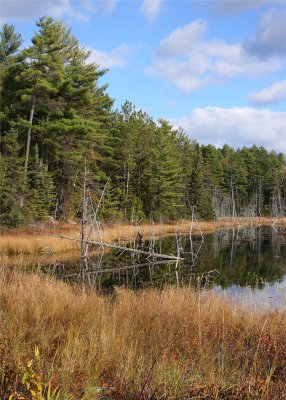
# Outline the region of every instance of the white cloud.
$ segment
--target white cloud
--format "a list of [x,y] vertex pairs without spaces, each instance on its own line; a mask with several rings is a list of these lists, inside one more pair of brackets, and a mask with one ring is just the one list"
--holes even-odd
[[153,64],[146,68],[145,72],[152,75],[157,78],[166,80],[174,85],[183,92],[187,93],[199,88],[216,83],[220,83],[231,77],[238,75],[242,75],[254,78],[258,78],[268,73],[282,69],[282,63],[277,57],[273,57],[267,60],[262,60],[253,55],[246,52],[242,44],[236,44],[228,43],[221,39],[204,40],[203,36],[206,32],[207,28],[207,23],[202,20],[197,20],[185,26],[178,28],[161,41],[158,47],[153,54]]
[[241,12],[263,6],[270,5],[274,5],[285,4],[286,0],[213,0],[213,5],[216,11],[227,14]]
[[257,92],[253,92],[250,96],[250,100],[253,104],[258,105],[264,105],[274,103],[280,100],[285,97],[286,97],[286,80],[285,80],[278,82],[274,83],[271,87],[262,89],[261,91]]
[[286,35],[286,9],[271,9],[265,13],[260,20],[256,34],[254,38],[246,43],[245,47],[250,53],[258,56],[262,58],[266,58],[275,55],[286,55],[286,43],[285,39]]
[[207,144],[211,143],[219,147],[226,143],[235,147],[250,146],[254,144],[258,146],[263,146],[270,150],[274,149],[276,151],[286,153],[286,112],[277,112],[265,109],[261,110],[257,110],[252,108],[241,108],[237,107],[231,108],[209,107],[203,108],[198,108],[193,111],[191,115],[170,121],[177,127],[181,127],[185,129],[189,136],[199,141],[200,143]]
[[118,0],[106,0],[102,1],[98,1],[97,4],[96,11],[98,11],[100,15],[105,16],[111,13],[114,9],[116,5],[117,1]]
[[133,52],[132,48],[124,44],[123,44],[108,52],[90,48],[86,48],[91,52],[88,62],[93,62],[97,64],[103,68],[122,67],[126,67],[128,64],[129,58]]
[[160,56],[183,56],[187,53],[189,53],[192,51],[194,44],[200,41],[203,35],[207,30],[207,25],[206,21],[199,19],[187,25],[180,27],[175,30],[166,38],[162,40],[156,52]]
[[160,11],[163,1],[164,0],[144,0],[140,8],[140,12],[146,16],[150,22],[153,22],[158,15]]
[[115,7],[117,0],[101,0],[97,1],[89,0],[80,0],[73,4],[71,0],[1,0],[1,20],[4,21],[14,20],[25,21],[29,21],[44,15],[48,15],[56,18],[60,18],[63,16],[69,16],[76,19],[84,21],[88,20],[90,17],[90,13],[97,13],[103,16],[109,14]]
[[69,15],[81,19],[83,18],[83,14],[74,10],[71,5],[69,0],[48,0],[44,1],[34,0],[1,0],[1,18],[4,20],[14,20],[27,21],[43,15],[49,15],[58,18],[64,15]]

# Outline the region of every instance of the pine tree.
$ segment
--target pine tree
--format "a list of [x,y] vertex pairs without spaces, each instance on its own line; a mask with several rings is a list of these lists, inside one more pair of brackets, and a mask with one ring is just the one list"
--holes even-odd
[[146,202],[149,206],[149,213],[157,220],[162,216],[168,219],[180,218],[184,210],[183,197],[182,169],[177,154],[177,146],[176,139],[178,132],[174,130],[170,124],[164,120],[159,120],[161,126],[157,128],[154,134],[153,143],[154,143],[149,156],[152,162],[152,166],[149,176],[149,182]]
[[76,40],[70,36],[70,30],[63,25],[63,23],[54,21],[52,18],[43,17],[37,23],[39,30],[32,38],[32,45],[23,51],[23,55],[27,61],[25,67],[21,73],[14,78],[24,86],[17,91],[21,99],[23,111],[26,111],[27,117],[19,120],[23,127],[27,129],[25,159],[24,167],[27,176],[35,112],[37,116],[37,136],[36,140],[39,147],[40,157],[43,158],[44,146],[43,138],[46,131],[41,129],[42,124],[45,125],[53,116],[61,112],[63,107],[63,102],[60,93],[65,82],[64,75],[65,64],[68,60],[76,44]]
[[88,63],[89,52],[81,49],[76,38],[70,34],[70,29],[61,22],[55,21],[51,18],[42,17],[37,24],[39,29],[32,38],[32,45],[22,52],[26,60],[26,65],[14,79],[21,84],[17,94],[20,100],[17,105],[20,117],[17,121],[17,125],[25,150],[25,181],[29,175],[30,149],[37,145],[39,154],[39,165],[53,171],[54,180],[58,193],[59,208],[62,217],[70,217],[75,210],[80,194],[81,184],[78,180],[85,157],[88,161],[95,177],[103,177],[96,165],[100,153],[97,148],[104,139],[106,121],[113,101],[105,93],[105,87],[99,87],[96,82],[106,71],[99,71],[96,65]]
[[17,227],[26,221],[28,209],[26,208],[21,207],[21,199],[27,190],[24,184],[24,175],[23,160],[18,157],[20,146],[17,139],[18,139],[17,131],[12,128],[2,139],[1,143],[2,151],[0,155],[0,225],[4,225],[13,227]]
[[202,153],[199,144],[195,143],[192,149],[191,157],[192,159],[192,170],[189,183],[188,181],[188,190],[187,199],[189,208],[195,207],[195,211],[199,217],[203,218],[207,218],[209,213],[209,206],[205,188],[205,175],[203,159]]
[[22,57],[19,49],[22,43],[21,35],[16,33],[14,26],[5,24],[1,27],[0,34],[0,101],[1,105],[0,112],[1,137],[5,136],[5,132],[9,131],[11,125],[10,123],[15,117],[14,109],[16,100],[15,96],[16,88],[14,77],[20,70],[22,66]]
[[49,217],[52,212],[54,204],[55,199],[54,188],[52,177],[48,172],[46,166],[41,164],[39,158],[38,146],[35,144],[31,165],[28,176],[29,184],[29,192],[27,202],[27,208],[29,211],[29,218],[33,220],[45,220]]

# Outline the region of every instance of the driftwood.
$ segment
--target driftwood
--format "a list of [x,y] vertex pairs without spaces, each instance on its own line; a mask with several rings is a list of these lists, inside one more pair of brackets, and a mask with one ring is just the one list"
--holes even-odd
[[138,249],[134,249],[127,247],[112,244],[104,243],[105,242],[86,240],[68,237],[61,235],[51,235],[54,237],[62,238],[62,239],[80,242],[82,242],[89,245],[96,245],[105,248],[117,249],[118,250],[126,251],[137,254],[142,254],[146,255],[150,257],[161,258],[173,260],[183,260],[185,259],[177,256],[169,255],[168,255],[152,252],[142,250]]

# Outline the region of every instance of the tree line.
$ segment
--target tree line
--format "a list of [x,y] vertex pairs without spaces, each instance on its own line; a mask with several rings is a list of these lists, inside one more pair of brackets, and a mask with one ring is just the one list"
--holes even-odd
[[107,94],[107,85],[100,85],[100,79],[107,71],[88,61],[89,53],[82,47],[66,25],[49,17],[42,17],[37,23],[37,29],[31,40],[31,46],[22,49],[22,39],[12,25],[4,24],[0,30],[1,130],[0,155],[0,225],[17,226],[53,217],[59,220],[80,218],[83,179],[95,201],[99,199],[104,186],[105,194],[100,212],[103,220],[114,221],[147,218],[167,220],[188,217],[194,211],[198,217],[205,219],[242,215],[282,215],[285,210],[286,187],[285,156],[254,146],[235,150],[227,145],[217,148],[212,145],[201,145],[189,138],[182,129],[176,129],[166,120],[155,121],[145,112],[137,109],[127,100],[120,110],[113,109],[114,100]]

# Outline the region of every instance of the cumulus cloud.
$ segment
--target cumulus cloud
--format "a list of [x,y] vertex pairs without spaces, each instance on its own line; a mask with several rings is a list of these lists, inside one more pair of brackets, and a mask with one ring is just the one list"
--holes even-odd
[[132,48],[124,44],[123,44],[108,52],[90,48],[87,49],[91,52],[88,62],[93,62],[97,64],[102,68],[123,67],[127,67],[129,59],[132,53]]
[[282,10],[276,9],[271,9],[264,14],[261,19],[255,36],[252,40],[248,41],[245,45],[246,50],[250,53],[258,56],[262,58],[266,58],[270,57],[274,55],[286,55],[286,43],[285,39],[286,35],[286,9]]
[[286,80],[282,80],[273,84],[271,87],[262,89],[261,91],[257,92],[253,92],[250,96],[250,100],[253,104],[258,105],[264,105],[273,103],[277,102],[283,98],[286,97]]
[[161,41],[158,47],[153,54],[153,61],[152,65],[146,68],[145,72],[157,78],[163,79],[173,84],[181,91],[187,93],[199,88],[216,83],[220,83],[231,77],[238,75],[242,75],[255,78],[261,77],[265,74],[282,69],[282,63],[276,56],[266,60],[259,59],[245,50],[242,44],[238,44],[228,43],[221,39],[204,40],[204,35],[207,30],[207,23],[203,20],[196,20],[185,26],[177,28]]
[[49,15],[58,18],[65,16],[69,16],[76,19],[84,21],[88,19],[91,12],[97,13],[100,15],[108,15],[114,8],[117,0],[102,0],[98,1],[88,0],[81,0],[75,3],[70,0],[1,0],[1,17],[2,21],[16,20],[23,21],[28,21],[44,15]]
[[140,8],[140,12],[146,16],[150,22],[153,22],[158,15],[160,11],[163,1],[164,0],[144,0]]
[[200,143],[207,144],[211,143],[219,147],[226,143],[235,147],[250,146],[254,144],[258,146],[263,146],[270,150],[286,153],[286,112],[277,112],[265,109],[261,110],[250,108],[241,108],[237,107],[231,108],[209,107],[203,108],[198,108],[193,111],[191,115],[183,117],[179,119],[170,121],[177,127],[181,127],[185,129],[189,136],[199,141]]
[[199,19],[187,25],[178,28],[169,34],[170,35],[162,40],[156,52],[160,56],[183,56],[187,53],[189,53],[192,51],[194,44],[200,41],[202,36],[207,30],[207,25],[206,21]]

